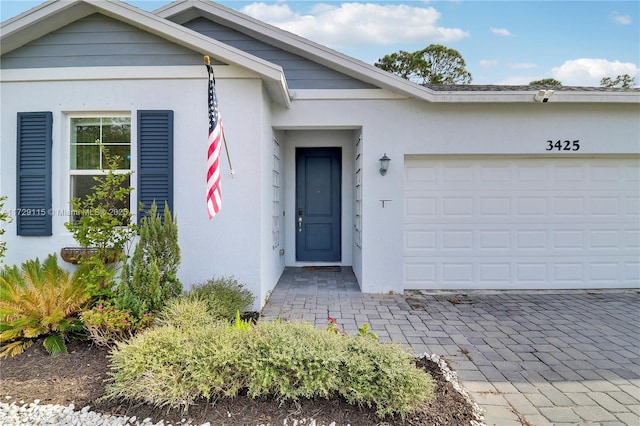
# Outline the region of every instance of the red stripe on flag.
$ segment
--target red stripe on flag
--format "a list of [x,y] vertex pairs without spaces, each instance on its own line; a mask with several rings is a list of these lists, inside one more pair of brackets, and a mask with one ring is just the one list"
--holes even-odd
[[209,76],[208,97],[209,131],[208,140],[207,167],[207,192],[206,201],[208,216],[210,220],[220,211],[222,204],[221,182],[219,158],[220,159],[221,146],[223,142],[223,130],[222,119],[220,115],[215,88],[215,80],[213,74],[213,69],[211,65],[207,64],[207,68]]
[[212,219],[220,211],[222,202],[221,191],[221,184],[219,163],[221,139],[219,133],[217,139],[212,132],[208,152],[208,164],[209,166],[207,172],[207,209],[209,219]]

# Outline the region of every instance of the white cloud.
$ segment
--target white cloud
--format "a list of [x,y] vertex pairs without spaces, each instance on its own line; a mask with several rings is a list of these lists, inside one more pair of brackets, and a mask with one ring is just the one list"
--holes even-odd
[[275,25],[290,20],[295,16],[287,4],[274,4],[268,5],[264,3],[254,3],[247,6],[242,9],[243,12],[251,16],[264,21],[269,22]]
[[623,63],[619,61],[611,61],[603,59],[579,58],[581,59],[569,60],[560,66],[552,69],[553,78],[559,80],[563,85],[568,86],[574,85],[579,86],[599,86],[601,78],[608,77],[614,78],[619,75],[627,74],[634,77],[640,73],[640,69],[636,64],[630,63]]
[[530,69],[535,68],[538,66],[536,64],[532,63],[509,63],[508,66],[509,68],[514,69]]
[[432,7],[415,7],[402,4],[344,3],[338,5],[323,3],[314,5],[308,14],[303,15],[294,11],[286,4],[253,3],[240,9],[243,13],[324,45],[332,47],[346,47],[372,45],[387,45],[399,43],[419,43],[424,44],[452,42],[469,36],[469,33],[457,28],[449,28],[436,25],[441,16],[439,12]]
[[479,62],[479,66],[484,68],[488,68],[492,67],[497,66],[499,62],[496,60],[480,60]]
[[500,28],[490,27],[490,31],[494,34],[500,36],[510,36],[512,35],[510,31],[506,29],[502,28]]
[[632,17],[628,15],[622,15],[617,12],[614,12],[611,16],[613,21],[617,24],[622,25],[630,25],[632,22]]

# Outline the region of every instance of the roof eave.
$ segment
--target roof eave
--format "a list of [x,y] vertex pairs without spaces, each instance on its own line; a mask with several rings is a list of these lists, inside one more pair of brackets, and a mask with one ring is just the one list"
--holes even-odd
[[[434,97],[433,102],[452,103],[540,103],[535,100],[536,90],[529,91],[438,91],[432,94]],[[609,92],[587,91],[555,91],[553,97],[551,97],[547,103],[640,103],[640,93],[636,92]]]
[[95,9],[92,5],[78,1],[61,2],[54,0],[50,0],[1,23],[0,24],[0,41],[3,54],[10,52],[69,23],[94,13]]
[[157,16],[167,19],[178,18],[175,22],[183,24],[196,16],[189,11],[195,8],[206,17],[215,21],[222,21],[228,24],[235,24],[242,27],[242,31],[249,35],[264,40],[266,37],[273,46],[279,47],[362,81],[409,97],[432,101],[434,92],[430,89],[401,78],[378,68],[304,38],[248,16],[242,13],[210,1],[196,0],[177,0],[154,11]]
[[[525,103],[534,102],[535,90],[499,91],[448,91],[434,90],[404,79],[378,68],[289,32],[208,0],[177,0],[153,12],[163,18],[169,19],[176,18],[176,23],[183,23],[197,16],[193,11],[193,7],[210,19],[240,26],[246,34],[262,39],[268,39],[269,43],[355,78],[381,88],[409,97],[437,103],[455,102],[482,103],[490,102],[505,103]],[[636,103],[640,101],[638,94],[634,93],[575,91],[571,92],[557,91],[555,95],[549,102],[558,103],[593,103],[597,102],[610,103]]]

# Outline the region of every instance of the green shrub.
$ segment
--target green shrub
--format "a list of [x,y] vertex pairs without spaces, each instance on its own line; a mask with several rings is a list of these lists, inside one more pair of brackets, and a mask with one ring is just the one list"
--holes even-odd
[[[187,322],[187,326],[178,325],[174,318],[173,322],[165,322],[164,326],[151,329],[118,346],[111,356],[112,379],[108,385],[106,395],[155,405],[186,408],[199,399],[237,396],[240,391],[247,391],[248,395],[286,399],[342,397],[350,403],[374,408],[379,416],[394,415],[404,416],[425,407],[432,395],[433,385],[430,375],[415,367],[413,355],[405,352],[397,345],[381,344],[375,339],[359,336],[347,336],[316,329],[308,323],[260,323],[248,329],[231,325],[225,321],[199,323]],[[182,313],[193,302],[194,311],[202,312],[202,306],[195,308],[197,301],[179,305]],[[181,321],[189,317],[179,314]]]
[[117,264],[106,260],[102,255],[96,252],[81,258],[78,262],[75,276],[82,282],[86,289],[91,301],[95,302],[102,299],[111,299],[114,295],[113,289],[115,284],[114,278],[116,273]]
[[105,397],[117,397],[136,402],[140,401],[157,406],[181,407],[186,408],[197,400],[225,396],[232,397],[237,395],[246,385],[243,372],[236,367],[240,364],[240,359],[248,355],[240,350],[244,334],[231,328],[226,324],[219,322],[191,328],[186,333],[184,328],[168,326],[152,328],[136,336],[126,343],[120,343],[110,356],[112,372],[112,378],[105,391]]
[[204,301],[198,300],[192,300],[185,297],[178,297],[169,301],[158,315],[157,320],[158,325],[163,326],[170,326],[186,330],[196,327],[201,327],[214,324],[216,322],[212,315],[209,313],[207,305]]
[[252,330],[251,337],[247,343],[247,357],[243,361],[248,374],[248,393],[252,396],[275,396],[283,400],[320,397],[326,398],[336,395],[341,383],[341,373],[340,368],[344,357],[349,355],[343,351],[343,341],[342,336],[315,329],[310,323],[294,322],[285,324],[279,323],[259,323]]
[[120,255],[135,235],[136,225],[131,223],[132,214],[127,206],[133,188],[128,185],[132,172],[122,173],[116,173],[120,161],[120,157],[109,155],[107,149],[98,141],[103,157],[109,168],[106,174],[93,177],[95,184],[87,196],[74,198],[71,202],[74,213],[73,221],[65,223],[65,227],[71,232],[75,240],[83,247],[96,248],[99,256],[104,259],[111,258],[115,255]]
[[159,312],[168,300],[179,295],[182,291],[182,285],[177,276],[177,272],[180,262],[180,249],[178,243],[177,219],[173,218],[166,202],[163,217],[157,212],[157,207],[154,200],[147,215],[141,219],[139,228],[140,238],[136,246],[131,260],[124,265],[121,276],[121,280],[117,287],[116,303],[119,308],[129,310],[135,317],[140,318],[146,313],[152,313]]
[[139,319],[131,315],[128,311],[116,309],[108,302],[98,304],[91,309],[84,311],[80,314],[80,318],[91,339],[99,346],[110,347],[114,346],[116,342],[125,341],[140,331],[149,327],[153,320],[152,314],[145,314]]
[[377,414],[381,417],[398,413],[404,415],[414,410],[417,403],[429,400],[433,392],[433,385],[430,379],[425,379],[426,373],[415,367],[415,356],[404,351],[397,344],[381,344],[377,340],[364,336],[345,339],[345,351],[350,355],[344,358],[341,368],[342,381],[340,385],[340,395],[348,402],[352,404],[364,405],[375,409]]
[[202,300],[207,304],[209,311],[215,318],[220,319],[232,320],[235,317],[236,311],[244,312],[250,309],[254,301],[254,296],[249,290],[245,289],[243,284],[239,283],[234,277],[215,277],[203,283],[195,285],[188,293],[189,298]]
[[[5,234],[4,223],[9,223],[13,220],[10,214],[4,210],[4,201],[8,198],[5,196],[0,196],[0,236]],[[0,263],[1,265],[6,249],[6,241],[0,241]]]
[[82,330],[82,325],[76,316],[88,300],[85,286],[77,278],[72,276],[58,265],[56,254],[51,254],[42,263],[37,259],[24,262],[19,270],[17,266],[11,268],[7,267],[0,273],[0,357],[13,356],[21,353],[33,344],[35,339],[44,337],[43,345],[50,354],[66,353],[65,336],[69,333]]
[[121,161],[120,157],[109,154],[107,149],[98,139],[97,142],[108,168],[105,174],[93,177],[95,183],[87,196],[74,198],[71,202],[74,214],[71,221],[64,224],[81,247],[95,250],[92,254],[78,258],[78,272],[81,280],[86,286],[93,301],[113,297],[114,278],[116,274],[115,266],[123,257],[136,233],[137,224],[131,223],[133,215],[128,207],[130,195],[133,189],[129,184],[132,172],[116,173]]

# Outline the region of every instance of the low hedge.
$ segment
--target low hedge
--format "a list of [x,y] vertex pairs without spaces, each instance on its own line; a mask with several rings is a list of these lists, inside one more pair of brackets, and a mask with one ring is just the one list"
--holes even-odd
[[260,323],[247,329],[219,322],[185,325],[179,321],[166,321],[165,325],[151,329],[118,346],[110,355],[112,377],[107,386],[106,396],[161,406],[186,408],[198,400],[237,396],[243,390],[253,397],[271,397],[285,400],[320,397],[325,398],[340,397],[352,404],[373,408],[380,417],[398,415],[403,417],[424,407],[432,397],[433,389],[432,377],[414,365],[415,356],[394,344],[382,344],[370,337],[346,336],[317,329],[310,324],[301,322],[285,323]]

